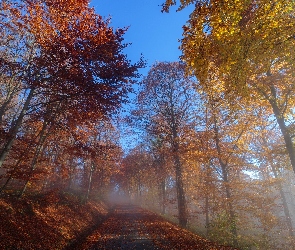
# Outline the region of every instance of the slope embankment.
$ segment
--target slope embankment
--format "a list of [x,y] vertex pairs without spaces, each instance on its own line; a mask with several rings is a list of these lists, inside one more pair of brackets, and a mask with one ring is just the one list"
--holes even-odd
[[31,249],[43,249],[41,250],[63,249],[68,246],[71,242],[76,240],[80,235],[88,231],[93,227],[97,225],[104,220],[108,213],[108,208],[103,202],[95,201],[90,201],[85,204],[81,203],[76,196],[57,191],[53,191],[41,196],[27,196],[20,199],[11,196],[5,195],[0,198],[0,249],[20,249],[24,250]]

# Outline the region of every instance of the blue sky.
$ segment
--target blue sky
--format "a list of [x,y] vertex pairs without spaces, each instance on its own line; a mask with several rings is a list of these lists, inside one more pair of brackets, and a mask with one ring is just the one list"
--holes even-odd
[[124,37],[126,43],[133,43],[125,51],[129,59],[135,62],[140,58],[141,52],[147,61],[147,68],[141,71],[141,73],[146,74],[149,67],[156,61],[177,61],[181,53],[178,48],[180,44],[178,41],[182,36],[182,27],[189,18],[191,8],[188,8],[179,12],[176,12],[176,8],[172,8],[170,13],[161,13],[161,5],[165,0],[92,0],[91,4],[95,9],[97,13],[106,18],[110,17],[112,18],[110,26],[115,28],[122,27],[130,27]]
[[[132,62],[137,62],[142,54],[147,62],[147,68],[139,70],[143,76],[147,75],[150,66],[157,61],[178,61],[181,54],[179,48],[180,44],[179,40],[182,36],[182,27],[187,21],[192,8],[188,8],[176,13],[176,8],[172,8],[170,13],[161,13],[161,5],[165,0],[92,0],[90,5],[95,8],[96,12],[106,19],[111,17],[111,21],[110,26],[116,28],[129,27],[124,37],[126,43],[133,43],[124,51]],[[126,126],[123,124],[117,124],[123,136],[120,141],[125,153],[134,147],[142,140],[139,131],[132,127]],[[132,99],[135,97],[132,93],[129,97],[131,102],[129,105],[124,105],[123,109],[126,116],[128,116],[129,110],[132,109]]]

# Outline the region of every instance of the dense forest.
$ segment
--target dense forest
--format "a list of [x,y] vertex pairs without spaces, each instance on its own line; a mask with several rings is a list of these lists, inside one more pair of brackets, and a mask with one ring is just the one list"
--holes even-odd
[[[180,11],[188,6],[195,6],[188,23],[184,24],[181,45],[182,56],[178,62],[155,62],[144,77],[138,71],[146,65],[143,57],[133,64],[123,50],[129,45],[123,42],[126,29],[114,30],[89,4],[88,0],[73,1],[61,0],[1,0],[0,7],[0,199],[9,196],[16,197],[19,202],[27,195],[41,195],[56,190],[73,194],[85,205],[92,198],[116,202],[137,204],[149,209],[180,225],[219,243],[245,249],[295,249],[295,84],[295,5],[294,1],[244,0],[186,0],[176,1],[168,0],[162,4],[162,12],[169,12],[171,6],[177,5]],[[129,140],[136,140],[136,146],[128,149],[122,145]],[[126,107],[131,93],[136,94],[132,104]]]

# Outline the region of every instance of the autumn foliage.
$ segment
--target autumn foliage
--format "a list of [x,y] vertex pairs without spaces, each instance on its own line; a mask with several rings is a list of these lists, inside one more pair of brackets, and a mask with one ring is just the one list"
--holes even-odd
[[[124,220],[124,214],[139,225],[129,211],[131,202],[145,207],[219,244],[244,249],[294,249],[295,221],[295,202],[294,175],[295,169],[294,56],[294,1],[238,0],[216,1],[168,0],[163,3],[163,11],[168,12],[174,4],[181,10],[192,4],[193,10],[183,30],[181,62],[155,62],[146,75],[139,80],[138,69],[145,66],[142,58],[133,64],[124,53],[124,35],[127,29],[115,29],[89,6],[89,1],[44,0],[8,1],[0,2],[0,215],[4,226],[1,232],[5,239],[0,244],[7,247],[47,249],[52,243],[58,249],[66,246],[69,241],[78,246],[79,234],[90,225],[94,234],[89,234],[90,240],[81,243],[90,244],[95,237],[102,244],[118,244],[102,234],[124,234],[124,228],[133,226]],[[145,222],[137,230],[148,230],[155,243],[165,249],[165,239],[180,250],[182,243],[199,238],[184,229],[180,238],[177,234],[180,229],[144,210],[133,207],[136,214]],[[129,204],[126,209],[115,211],[111,220],[93,230],[94,217],[102,218],[107,212],[103,206],[92,203],[93,199]],[[138,83],[133,107],[120,114],[120,108],[126,103],[134,85]],[[134,148],[124,148],[121,143],[128,139],[136,141]],[[37,235],[42,241],[36,246],[32,235]],[[121,228],[113,223],[116,218],[123,223]],[[211,247],[211,242],[201,240],[201,245]],[[164,239],[158,240],[157,235],[162,233]],[[197,249],[196,241],[190,244]],[[129,131],[123,141],[124,131]],[[16,233],[21,240],[15,240]]]
[[0,153],[1,177],[1,191],[11,187],[22,196],[28,187],[37,188],[38,192],[57,186],[71,188],[78,184],[86,189],[86,199],[97,177],[102,183],[109,178],[109,168],[115,154],[120,156],[120,149],[117,143],[116,128],[112,125],[111,116],[125,102],[134,82],[138,76],[137,69],[144,65],[140,58],[138,63],[132,64],[123,52],[126,46],[123,42],[124,29],[113,30],[108,24],[108,20],[104,20],[89,7],[89,1],[36,1],[3,1],[0,6],[1,16],[0,24],[2,33],[0,42],[1,54],[1,149]]
[[[145,135],[144,143],[131,151],[123,160],[121,175],[132,181],[119,183],[121,190],[130,196],[131,200],[156,211],[180,223],[186,215],[188,227],[204,235],[225,245],[231,245],[243,249],[248,249],[255,246],[259,249],[291,249],[294,245],[294,215],[293,211],[294,189],[292,182],[294,176],[282,138],[271,109],[265,109],[266,100],[242,98],[233,92],[226,92],[216,72],[211,73],[205,86],[192,76],[179,76],[184,70],[184,63],[155,63],[147,77],[143,79],[136,108],[133,113],[135,126]],[[175,166],[180,166],[184,199],[180,205],[178,181],[179,175]]]

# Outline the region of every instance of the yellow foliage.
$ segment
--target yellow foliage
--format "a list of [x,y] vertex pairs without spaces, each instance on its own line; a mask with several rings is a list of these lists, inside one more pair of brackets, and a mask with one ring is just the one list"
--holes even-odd
[[[194,72],[202,84],[207,84],[208,72],[210,72],[209,61],[213,62],[218,66],[221,77],[225,77],[229,87],[236,86],[238,91],[245,91],[240,87],[245,85],[247,79],[254,75],[260,74],[267,71],[270,62],[278,59],[282,61],[287,61],[290,67],[294,69],[294,54],[293,50],[295,43],[293,36],[295,31],[294,8],[295,4],[294,1],[272,1],[229,0],[225,1],[210,1],[210,5],[203,1],[199,1],[190,17],[189,25],[184,28],[184,37],[182,41],[183,60],[188,63],[190,72]],[[195,1],[180,1],[183,6]]]

